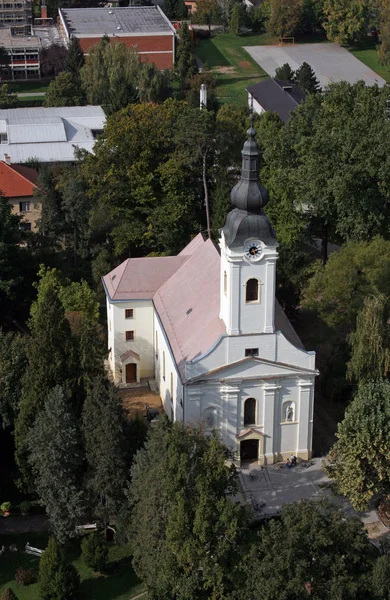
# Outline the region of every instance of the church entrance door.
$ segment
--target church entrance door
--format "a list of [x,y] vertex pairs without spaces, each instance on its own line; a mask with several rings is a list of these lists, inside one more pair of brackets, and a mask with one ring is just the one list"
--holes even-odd
[[241,461],[257,461],[259,457],[259,439],[250,439],[241,441],[240,446],[240,455]]
[[137,365],[133,363],[129,363],[131,364],[126,364],[126,383],[133,383],[137,382]]

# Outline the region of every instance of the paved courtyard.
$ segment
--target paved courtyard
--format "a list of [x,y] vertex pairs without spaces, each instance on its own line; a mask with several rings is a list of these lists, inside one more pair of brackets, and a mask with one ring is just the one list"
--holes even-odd
[[274,76],[276,68],[288,62],[294,71],[304,62],[309,63],[314,70],[323,89],[330,83],[345,80],[352,83],[362,79],[368,86],[376,83],[381,87],[385,85],[385,80],[342,47],[334,43],[315,43],[313,44],[299,44],[292,46],[259,46],[245,47],[245,49],[252,57],[270,76]]
[[345,498],[333,496],[327,487],[322,487],[331,481],[323,471],[321,466],[322,458],[315,458],[308,462],[299,463],[294,467],[289,469],[283,464],[270,465],[262,468],[254,463],[241,468],[239,473],[240,483],[248,505],[252,508],[257,518],[273,516],[278,515],[284,505],[304,499],[319,499],[326,495],[345,511],[348,516],[357,515],[366,526],[370,537],[376,539],[388,534],[388,530],[381,524],[374,508],[368,510],[364,512],[356,513]]

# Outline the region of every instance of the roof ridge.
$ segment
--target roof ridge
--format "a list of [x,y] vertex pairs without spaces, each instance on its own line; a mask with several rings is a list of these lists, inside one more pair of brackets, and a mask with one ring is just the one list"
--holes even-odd
[[[114,287],[114,296],[116,292],[116,291],[119,287],[123,277],[126,269],[127,267],[128,262],[130,259],[131,258],[127,258],[125,262],[126,262],[126,266],[124,268],[122,272],[122,274],[116,287],[115,289]],[[120,267],[122,263],[116,267],[116,268]],[[111,280],[112,282],[112,279]]]
[[[2,163],[11,169],[11,170],[22,178],[37,189],[38,189],[38,186],[26,177],[16,170],[15,169],[12,165],[8,165],[5,161],[1,161]],[[30,167],[26,167],[24,168],[28,168]],[[25,165],[20,165],[23,166]]]

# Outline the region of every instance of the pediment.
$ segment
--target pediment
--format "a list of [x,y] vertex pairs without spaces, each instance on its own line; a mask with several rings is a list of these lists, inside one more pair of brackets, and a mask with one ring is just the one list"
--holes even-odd
[[216,368],[190,380],[195,381],[207,380],[212,381],[243,379],[271,379],[301,375],[303,377],[308,375],[313,376],[317,374],[317,371],[295,365],[291,365],[284,363],[276,362],[256,357],[248,357],[239,361]]

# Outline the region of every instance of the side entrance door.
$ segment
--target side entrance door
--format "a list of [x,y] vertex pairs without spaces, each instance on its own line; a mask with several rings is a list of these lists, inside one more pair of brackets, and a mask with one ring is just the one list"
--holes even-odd
[[131,364],[126,364],[126,383],[135,383],[137,380],[137,365],[133,363],[129,363]]

